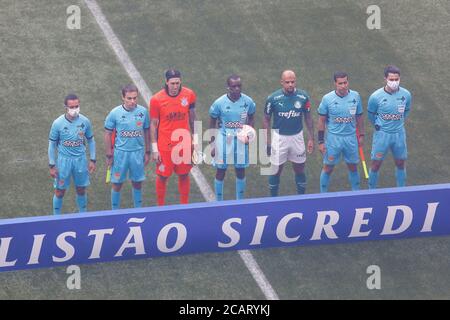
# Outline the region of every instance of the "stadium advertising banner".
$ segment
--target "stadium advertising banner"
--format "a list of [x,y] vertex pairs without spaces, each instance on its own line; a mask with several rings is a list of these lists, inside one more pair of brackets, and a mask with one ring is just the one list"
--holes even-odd
[[7,219],[0,221],[0,271],[78,264],[207,252],[275,247],[341,243],[368,240],[376,240],[445,235],[450,233],[450,184],[425,186],[307,195],[204,203],[155,207],[29,218]]

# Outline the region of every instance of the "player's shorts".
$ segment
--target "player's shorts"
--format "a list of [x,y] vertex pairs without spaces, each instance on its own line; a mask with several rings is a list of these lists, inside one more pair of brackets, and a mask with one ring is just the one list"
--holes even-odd
[[249,165],[249,146],[239,141],[235,135],[226,135],[219,133],[216,138],[215,143],[215,156],[212,162],[213,166],[218,169],[227,169],[228,165],[234,165],[234,167],[239,169],[243,168],[247,168]]
[[114,151],[113,164],[111,170],[111,183],[123,183],[127,178],[127,173],[131,182],[140,182],[145,180],[144,161],[144,151],[143,149],[135,151],[124,151],[116,149]]
[[346,163],[351,164],[355,164],[359,163],[358,143],[357,139],[356,134],[348,135],[336,135],[328,132],[325,143],[326,151],[322,162],[326,165],[335,165],[339,163],[342,155]]
[[306,160],[306,152],[303,134],[303,130],[297,134],[293,135],[279,135],[276,131],[272,131],[271,155],[270,158],[271,164],[275,165],[279,165],[283,164],[288,160],[294,163],[304,163]]
[[183,156],[183,148],[178,155],[172,153],[172,151],[160,151],[161,162],[156,165],[156,173],[161,176],[166,177],[170,177],[174,171],[178,175],[184,175],[189,174],[190,170],[192,169],[192,165],[191,160],[192,159],[191,150],[189,150],[189,154],[186,158],[186,161],[184,161]]
[[66,190],[70,185],[70,181],[72,176],[76,187],[87,187],[90,183],[89,178],[88,165],[87,161],[86,156],[76,157],[69,157],[59,154],[56,165],[58,175],[56,179],[54,179],[54,189]]
[[391,150],[393,155],[394,159],[405,160],[407,159],[407,152],[406,135],[404,129],[399,132],[394,133],[390,133],[379,130],[380,131],[374,131],[373,137],[371,157],[372,160],[384,160],[385,157],[388,151]]

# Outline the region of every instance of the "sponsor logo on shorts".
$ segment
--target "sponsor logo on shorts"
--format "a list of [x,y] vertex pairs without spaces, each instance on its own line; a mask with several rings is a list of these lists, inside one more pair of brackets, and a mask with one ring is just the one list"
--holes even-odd
[[335,157],[333,156],[329,156],[328,159],[328,161],[334,161],[335,159]]
[[120,172],[115,172],[114,175],[116,178],[120,178]]
[[63,186],[65,181],[63,180],[59,180],[58,184],[61,186]]
[[67,140],[63,142],[63,145],[66,147],[77,147],[81,146],[84,142],[83,140],[77,140],[75,141]]
[[143,135],[143,134],[142,130],[130,130],[132,131],[124,130],[126,131],[121,131],[120,134],[121,137],[129,138],[142,137]]
[[380,153],[376,153],[375,157],[379,159],[381,159],[383,157],[383,153],[379,152]]

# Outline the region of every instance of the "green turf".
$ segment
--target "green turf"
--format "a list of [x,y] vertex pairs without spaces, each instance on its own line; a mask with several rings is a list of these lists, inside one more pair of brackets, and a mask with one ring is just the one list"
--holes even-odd
[[[279,73],[286,68],[293,68],[299,75],[299,86],[307,90],[314,100],[313,117],[322,95],[332,90],[332,73],[339,68],[349,72],[351,87],[361,93],[365,110],[368,95],[382,85],[384,65],[395,62],[402,70],[402,84],[413,93],[413,107],[407,125],[409,155],[408,164],[408,184],[413,185],[441,183],[450,181],[450,169],[444,151],[449,149],[450,115],[446,112],[449,95],[447,91],[450,42],[449,5],[447,1],[377,1],[382,13],[382,29],[370,31],[366,27],[366,7],[372,1],[301,1],[297,0],[261,1],[133,1],[101,0],[99,4],[131,58],[153,92],[161,88],[164,69],[174,66],[182,70],[184,83],[196,91],[198,96],[197,113],[206,129],[210,104],[225,91],[225,78],[233,72],[242,75],[245,91],[257,102],[256,126],[260,128],[265,97],[279,87]],[[65,25],[65,9],[69,4],[56,5],[50,0],[31,5],[7,0],[1,9],[2,53],[0,59],[4,76],[0,88],[0,106],[8,116],[1,119],[0,134],[4,137],[1,141],[0,198],[2,218],[50,213],[52,188],[47,167],[47,136],[52,120],[62,112],[62,100],[67,91],[75,91],[81,96],[82,110],[93,121],[100,160],[103,148],[102,136],[103,120],[111,108],[120,103],[119,86],[130,81],[83,2],[77,1],[82,10],[82,30],[66,30]],[[277,293],[284,299],[347,298],[448,298],[449,276],[447,271],[449,238],[372,242],[348,245],[303,247],[284,249],[256,250],[254,255]],[[0,298],[195,298],[264,298],[236,253],[201,255],[82,266],[82,291],[73,293],[65,288],[65,268],[14,272],[0,274]],[[104,162],[99,161],[97,174],[93,177],[89,206],[91,210],[109,209],[109,190],[104,184]],[[267,177],[260,176],[258,167],[253,166],[247,170],[248,197],[267,196]],[[321,164],[320,155],[316,150],[307,163],[308,193],[317,192]],[[372,264],[380,265],[382,273],[382,291],[368,291],[365,285],[366,267]],[[333,174],[331,191],[349,189],[344,165],[340,164]],[[381,169],[380,187],[395,186],[392,160],[389,156]],[[295,194],[291,168],[287,165],[282,180],[280,194]],[[154,175],[149,173],[144,201],[145,205],[154,205]],[[234,181],[231,169],[225,181],[225,199],[234,199]],[[64,211],[75,211],[72,189],[65,202]],[[366,120],[367,131],[365,153],[368,160],[372,131]],[[169,203],[175,203],[176,182],[170,181]],[[201,168],[212,185],[214,170],[204,164]],[[196,186],[192,183],[192,201],[204,201]],[[124,206],[132,206],[128,195],[124,200]]]

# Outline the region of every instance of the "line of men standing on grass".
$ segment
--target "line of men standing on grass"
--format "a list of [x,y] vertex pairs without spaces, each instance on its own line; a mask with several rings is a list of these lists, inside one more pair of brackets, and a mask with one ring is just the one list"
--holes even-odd
[[[107,168],[110,173],[112,210],[120,208],[122,184],[128,177],[131,181],[134,207],[142,206],[142,183],[145,179],[145,166],[152,160],[156,165],[156,193],[158,205],[164,205],[168,179],[174,172],[178,177],[178,188],[181,204],[188,203],[190,188],[189,174],[198,139],[194,133],[196,95],[194,91],[182,85],[181,74],[178,70],[170,69],[165,72],[165,87],[151,97],[149,109],[137,104],[139,91],[135,85],[128,85],[122,88],[122,104],[114,108],[106,117],[104,138]],[[305,166],[306,156],[314,151],[314,129],[311,114],[311,101],[307,92],[297,87],[295,72],[286,69],[281,75],[281,88],[268,96],[264,109],[263,127],[266,131],[266,151],[270,159],[269,192],[272,197],[279,194],[280,177],[285,163],[289,160],[293,166],[297,194],[304,194],[306,186]],[[318,148],[323,156],[323,167],[320,177],[320,192],[327,192],[332,171],[342,156],[347,165],[351,190],[360,190],[360,178],[357,167],[359,161],[358,148],[364,145],[364,132],[363,109],[359,93],[349,88],[349,78],[346,72],[335,72],[333,76],[335,89],[323,96],[318,109]],[[72,176],[76,187],[76,200],[80,213],[87,210],[86,188],[89,184],[89,175],[96,170],[96,147],[91,122],[80,111],[80,100],[75,94],[69,94],[64,99],[65,113],[53,122],[50,130],[48,151],[50,174],[54,179],[53,213],[60,215],[65,191],[69,186]],[[218,98],[209,109],[210,120],[209,127],[218,129],[218,133],[210,138],[212,163],[216,170],[214,185],[216,200],[223,200],[224,177],[229,164],[234,165],[236,177],[236,199],[244,198],[246,186],[245,170],[249,165],[249,144],[251,136],[241,134],[246,126],[254,127],[255,102],[242,91],[242,80],[237,74],[227,78],[227,93]],[[400,85],[400,69],[390,64],[384,71],[384,86],[373,92],[368,101],[368,118],[374,127],[369,178],[369,188],[376,188],[380,166],[390,149],[394,157],[397,186],[404,186],[406,182],[405,162],[408,157],[404,124],[411,108],[411,93]],[[306,126],[307,144],[304,140],[303,121]],[[89,162],[86,153],[86,141],[89,148]]]

